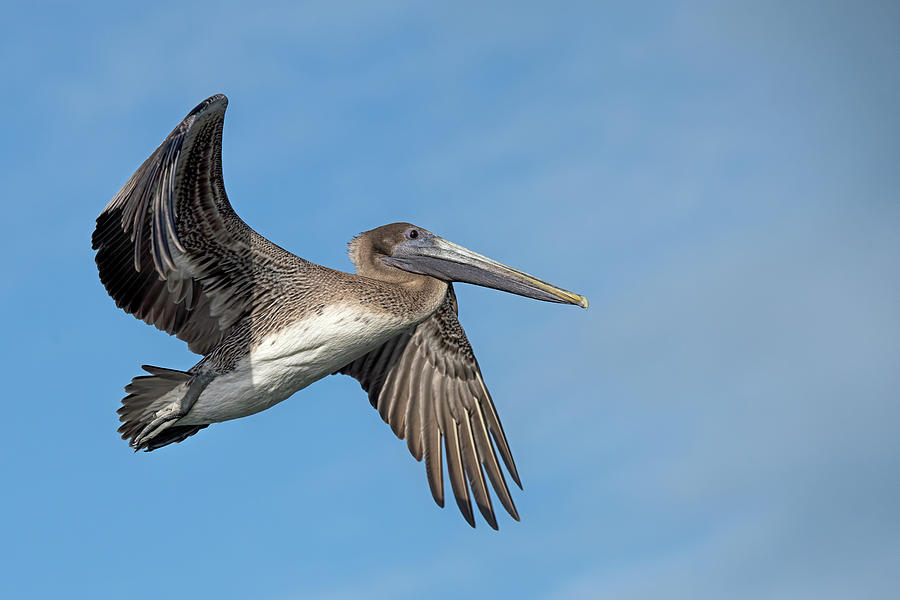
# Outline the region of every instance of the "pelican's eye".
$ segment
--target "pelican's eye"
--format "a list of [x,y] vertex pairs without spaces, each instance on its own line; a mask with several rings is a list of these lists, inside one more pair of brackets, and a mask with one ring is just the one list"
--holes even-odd
[[407,233],[407,237],[410,239],[416,239],[420,236],[418,230],[414,229],[410,229]]

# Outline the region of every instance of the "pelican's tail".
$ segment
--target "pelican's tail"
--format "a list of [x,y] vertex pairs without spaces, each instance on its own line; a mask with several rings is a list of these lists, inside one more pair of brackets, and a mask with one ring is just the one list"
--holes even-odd
[[118,430],[135,450],[150,451],[172,443],[180,442],[208,425],[177,425],[178,411],[194,377],[191,374],[181,371],[146,365],[141,366],[149,375],[135,377],[124,389],[128,394],[122,401],[122,405],[118,410],[122,424]]

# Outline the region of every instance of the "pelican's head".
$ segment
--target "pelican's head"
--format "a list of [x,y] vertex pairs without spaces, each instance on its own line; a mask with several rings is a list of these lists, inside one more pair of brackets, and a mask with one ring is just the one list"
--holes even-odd
[[589,302],[584,296],[565,290],[467,249],[440,237],[425,229],[408,223],[393,223],[363,233],[350,243],[350,258],[362,274],[366,271],[383,272],[385,267],[436,278],[448,282],[470,283],[544,301],[572,304],[587,308]]

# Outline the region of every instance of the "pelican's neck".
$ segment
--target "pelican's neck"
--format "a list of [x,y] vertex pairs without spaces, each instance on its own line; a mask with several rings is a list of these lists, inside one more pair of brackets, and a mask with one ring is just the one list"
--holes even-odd
[[418,275],[407,282],[399,284],[408,290],[414,298],[415,312],[420,317],[420,321],[427,318],[436,311],[443,301],[447,293],[449,285],[448,283],[432,277],[422,275]]
[[[380,306],[382,310],[393,313],[408,325],[418,324],[435,312],[444,300],[449,286],[447,282],[425,275],[417,274],[386,266],[379,261],[371,260],[355,261],[357,275],[373,282],[374,286],[364,296],[369,298],[370,302]],[[358,255],[351,254],[355,259]]]

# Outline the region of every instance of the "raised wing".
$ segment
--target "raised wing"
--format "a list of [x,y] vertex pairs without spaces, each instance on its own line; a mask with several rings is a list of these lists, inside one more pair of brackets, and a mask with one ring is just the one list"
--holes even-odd
[[505,435],[471,347],[457,317],[457,301],[451,285],[440,308],[410,334],[401,334],[377,349],[351,363],[339,371],[355,378],[368,393],[371,403],[400,439],[406,439],[411,454],[420,462],[424,456],[427,477],[433,497],[439,506],[444,507],[442,455],[441,440],[445,449],[450,483],[460,511],[472,527],[475,523],[469,493],[469,485],[482,515],[492,528],[498,529],[482,466],[500,500],[513,519],[519,518],[492,444],[492,437],[516,485],[521,485]]
[[119,308],[185,341],[192,351],[205,355],[221,340],[225,332],[242,317],[279,294],[290,275],[310,264],[277,246],[253,231],[235,214],[227,198],[222,177],[221,148],[223,122],[228,100],[224,95],[214,95],[196,106],[140,167],[100,214],[92,239],[101,280]]

